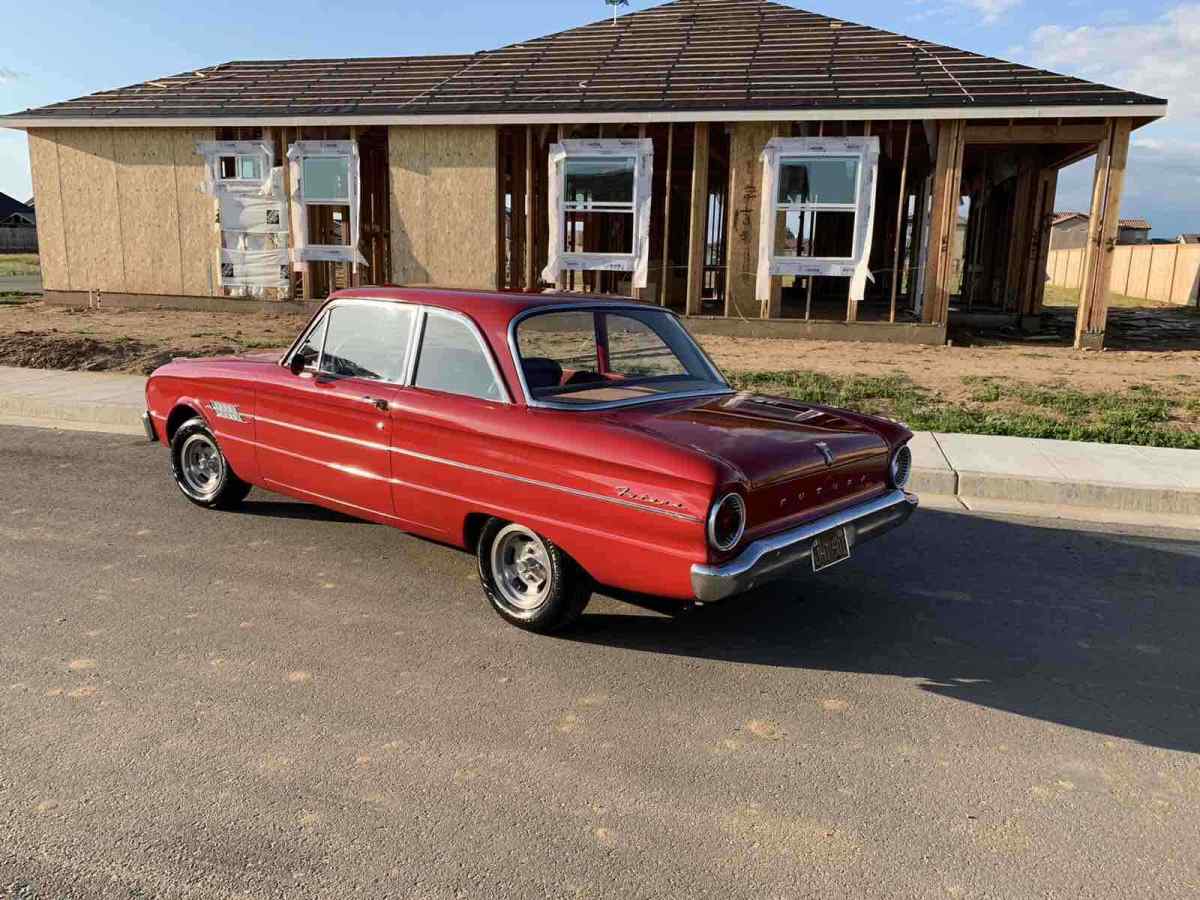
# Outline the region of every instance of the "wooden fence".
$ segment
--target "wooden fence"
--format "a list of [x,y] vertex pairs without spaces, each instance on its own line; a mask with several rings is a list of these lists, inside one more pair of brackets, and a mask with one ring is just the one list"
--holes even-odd
[[[1115,293],[1179,305],[1200,305],[1200,245],[1170,244],[1150,244],[1146,245],[1120,245],[1115,248],[1110,288]],[[1081,285],[1084,248],[1052,250],[1048,256],[1047,273],[1052,285],[1078,289]]]
[[37,252],[37,237],[36,228],[32,226],[10,227],[0,227],[0,252]]

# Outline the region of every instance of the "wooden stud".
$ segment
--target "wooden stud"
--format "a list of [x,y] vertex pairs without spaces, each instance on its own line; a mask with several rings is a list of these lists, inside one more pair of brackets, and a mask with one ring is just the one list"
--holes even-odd
[[904,146],[900,179],[899,196],[897,208],[897,221],[893,255],[893,265],[889,317],[889,322],[894,323],[896,318],[897,295],[901,272],[900,255],[906,217],[908,160],[910,147],[912,122],[910,119],[906,124]]
[[708,182],[710,135],[708,123],[694,123],[693,161],[687,270],[687,293],[685,311],[687,315],[699,315],[702,310],[702,298],[706,243],[708,200]]
[[939,123],[930,230],[929,250],[922,315],[923,322],[942,324],[948,319],[950,281],[953,238],[960,198],[964,146],[965,120],[946,120]]
[[533,125],[527,125],[525,129],[525,168],[524,172],[525,188],[524,194],[525,214],[524,266],[523,270],[525,290],[531,291],[535,290],[538,280],[535,271],[535,262],[534,249],[536,229],[535,222],[537,218],[534,205],[535,185]]
[[1075,347],[1079,349],[1102,349],[1110,291],[1113,254],[1119,230],[1119,213],[1132,123],[1126,118],[1108,120],[1108,135],[1098,146],[1087,248],[1076,324]]
[[965,141],[972,144],[1033,144],[1094,143],[1104,138],[1104,126],[1087,124],[1067,125],[1047,123],[994,126],[972,124],[967,126]]
[[669,247],[671,200],[674,127],[674,123],[670,123],[668,127],[666,159],[664,184],[663,243],[659,296],[659,304],[663,306],[669,306],[668,296],[671,273]]
[[1035,205],[1037,201],[1037,180],[1038,172],[1032,160],[1027,157],[1020,159],[1010,225],[1004,287],[1004,310],[1020,312],[1026,302],[1023,292],[1024,280],[1021,275],[1028,260],[1035,229]]
[[1025,304],[1021,311],[1022,315],[1036,315],[1040,313],[1043,302],[1057,185],[1057,169],[1043,168],[1038,174],[1038,185],[1033,238],[1031,242],[1029,260],[1023,275],[1026,283],[1022,291]]

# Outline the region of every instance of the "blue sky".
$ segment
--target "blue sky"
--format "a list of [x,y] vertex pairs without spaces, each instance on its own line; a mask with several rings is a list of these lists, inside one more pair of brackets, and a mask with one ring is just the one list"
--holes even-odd
[[[8,112],[233,59],[472,52],[602,19],[608,10],[601,0],[484,2],[433,0],[329,5],[301,0],[283,5],[216,1],[158,7],[122,0],[100,3],[55,1],[53,13],[36,3],[9,3],[0,37],[0,112]],[[1136,132],[1122,214],[1151,219],[1156,236],[1171,237],[1182,230],[1200,231],[1200,13],[1200,2],[1128,2],[1124,0],[889,0],[809,0],[796,6],[939,42],[1167,97],[1173,104],[1168,119]],[[31,193],[24,133],[0,129],[0,190],[23,200]],[[1058,208],[1087,208],[1090,182],[1090,162],[1062,173]],[[643,0],[631,0],[630,11],[653,5]]]

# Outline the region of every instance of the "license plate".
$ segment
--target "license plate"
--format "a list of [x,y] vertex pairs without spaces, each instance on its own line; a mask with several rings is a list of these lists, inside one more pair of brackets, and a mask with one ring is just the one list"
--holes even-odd
[[821,534],[814,538],[811,553],[813,572],[819,571],[849,558],[850,553],[844,528],[837,528]]

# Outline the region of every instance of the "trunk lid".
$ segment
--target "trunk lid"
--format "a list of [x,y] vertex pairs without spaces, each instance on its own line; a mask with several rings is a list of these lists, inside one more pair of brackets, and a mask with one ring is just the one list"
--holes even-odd
[[884,436],[864,417],[835,409],[784,399],[741,393],[680,404],[660,404],[623,410],[613,415],[613,421],[699,451],[728,465],[745,484],[748,520],[747,535],[752,537],[793,526],[885,489],[890,447]]

